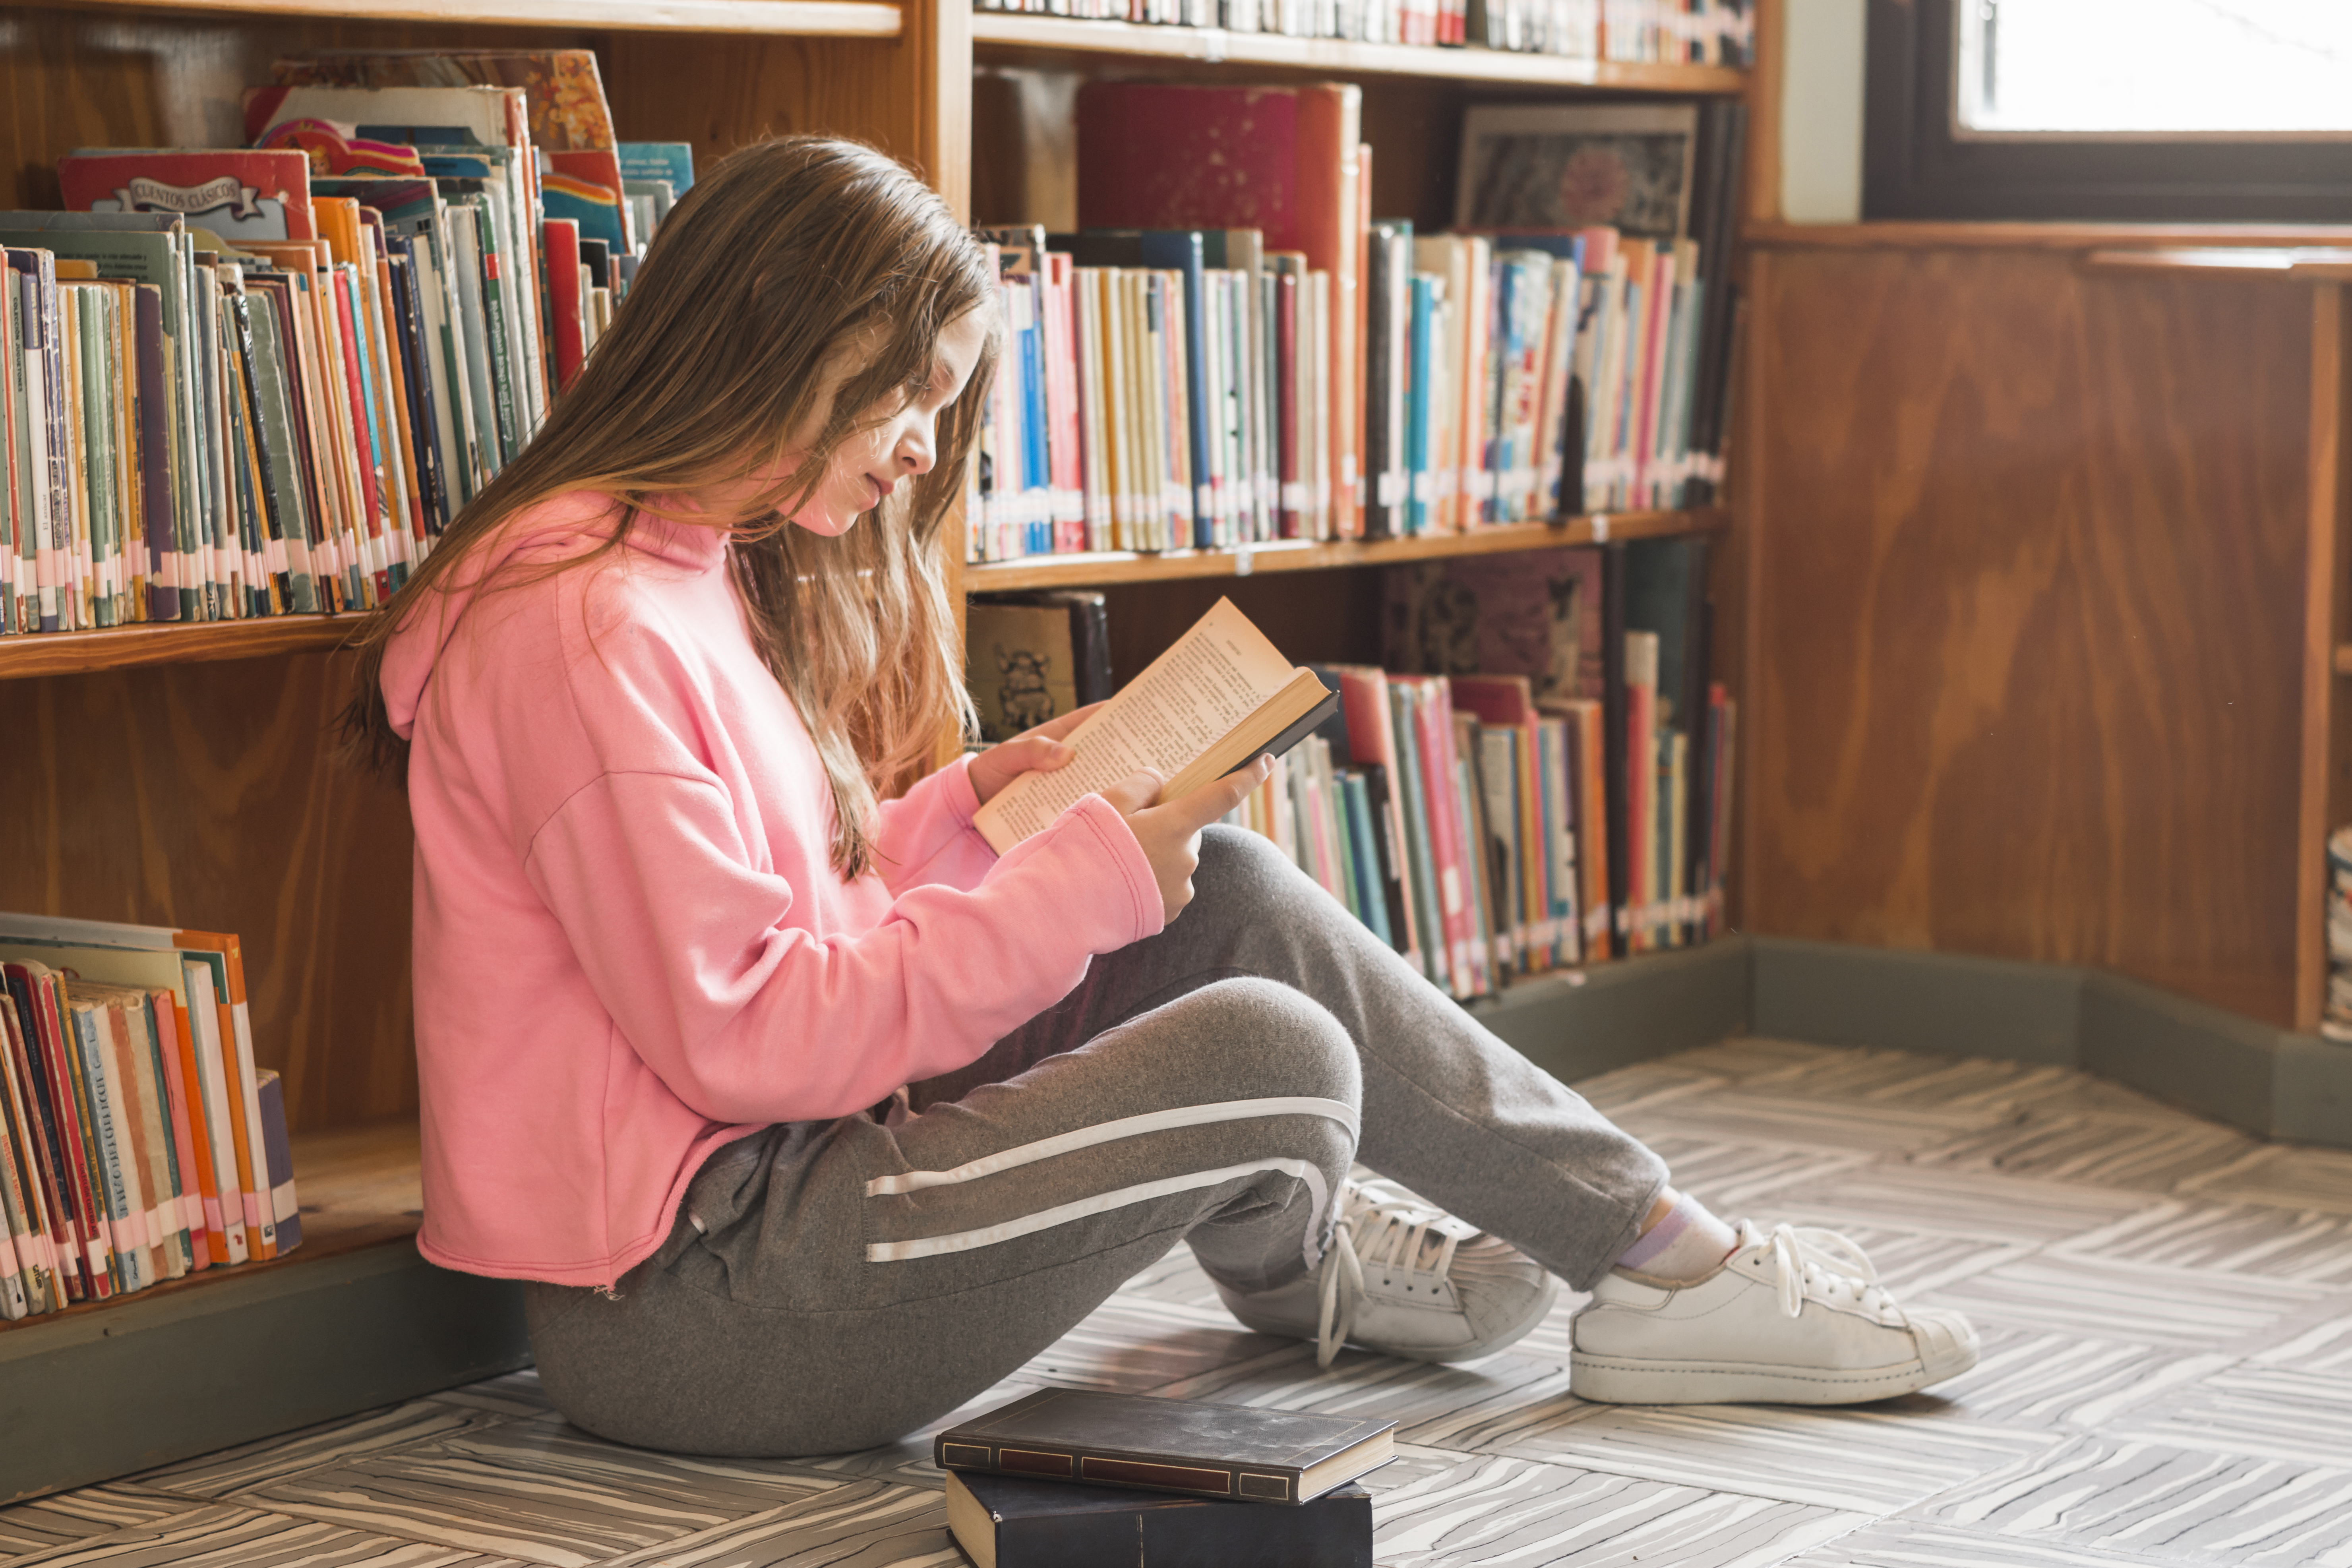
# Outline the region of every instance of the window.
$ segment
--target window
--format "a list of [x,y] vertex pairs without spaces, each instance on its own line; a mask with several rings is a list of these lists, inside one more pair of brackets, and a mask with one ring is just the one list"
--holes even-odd
[[1866,217],[2275,223],[2352,222],[2352,0],[1870,0],[1865,127]]

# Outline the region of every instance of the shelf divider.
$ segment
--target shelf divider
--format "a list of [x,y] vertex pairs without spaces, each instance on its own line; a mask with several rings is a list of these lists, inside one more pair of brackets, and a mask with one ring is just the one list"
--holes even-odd
[[1718,508],[1593,514],[1551,522],[1493,525],[1463,532],[1374,541],[1315,542],[1286,541],[1230,548],[1147,552],[1114,552],[1042,555],[962,566],[962,586],[967,593],[1065,586],[1101,585],[1326,569],[1604,542],[1610,540],[1677,535],[1719,531],[1728,525],[1728,513]]
[[340,20],[535,26],[656,32],[721,32],[751,35],[897,37],[904,31],[901,6],[887,0],[79,0],[88,6],[175,12],[241,13],[279,18],[307,17]]
[[1744,92],[1748,75],[1745,68],[1686,64],[1618,62],[1496,49],[1367,43],[1203,28],[981,11],[971,18],[976,50],[1003,49],[1106,54],[1275,67],[1341,75],[1400,75],[1535,86],[1587,87],[1678,94],[1734,95]]

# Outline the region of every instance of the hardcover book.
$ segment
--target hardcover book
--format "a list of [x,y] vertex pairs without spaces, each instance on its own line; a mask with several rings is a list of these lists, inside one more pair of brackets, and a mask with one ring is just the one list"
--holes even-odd
[[1279,754],[1337,711],[1339,699],[1312,670],[1292,666],[1229,599],[1224,598],[1129,685],[1066,738],[1077,754],[1060,770],[1023,773],[974,814],[974,825],[1000,854],[1042,829],[1076,800],[1148,767],[1167,780],[1162,798],[1174,799],[1243,765],[1265,751]]
[[949,1527],[966,1554],[981,1568],[1092,1568],[1113,1563],[1141,1568],[1371,1568],[1373,1538],[1370,1497],[1352,1482],[1297,1508],[1276,1510],[1250,1509],[1215,1500],[1068,1483],[1034,1481],[992,1474],[950,1472],[946,1488]]
[[933,1460],[943,1469],[984,1472],[1286,1505],[1308,1503],[1392,1458],[1394,1422],[1067,1389],[1045,1389],[937,1435]]

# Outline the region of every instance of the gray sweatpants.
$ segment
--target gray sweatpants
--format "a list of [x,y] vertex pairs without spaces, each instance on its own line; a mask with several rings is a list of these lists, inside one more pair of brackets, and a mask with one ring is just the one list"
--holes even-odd
[[1320,1260],[1335,1195],[1355,1159],[1520,1247],[1577,1287],[1590,1286],[1630,1244],[1666,1175],[1658,1157],[1490,1034],[1381,943],[1261,837],[1215,826],[1204,834],[1194,900],[1162,934],[1097,959],[1080,987],[959,1073],[910,1086],[911,1116],[779,1125],[719,1151],[697,1175],[673,1235],[610,1293],[541,1283],[526,1287],[530,1331],[547,1394],[575,1425],[627,1444],[694,1453],[777,1457],[848,1451],[902,1436],[986,1389],[1063,1335],[1124,1282],[1185,1239],[1212,1277],[1244,1291],[1288,1284]]

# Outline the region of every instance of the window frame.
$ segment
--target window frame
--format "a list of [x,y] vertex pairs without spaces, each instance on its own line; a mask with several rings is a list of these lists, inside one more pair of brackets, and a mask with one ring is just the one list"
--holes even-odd
[[1867,0],[1863,213],[1865,219],[2306,224],[2352,223],[2352,141],[2342,138],[2093,136],[1959,132],[1955,104],[1958,0]]

